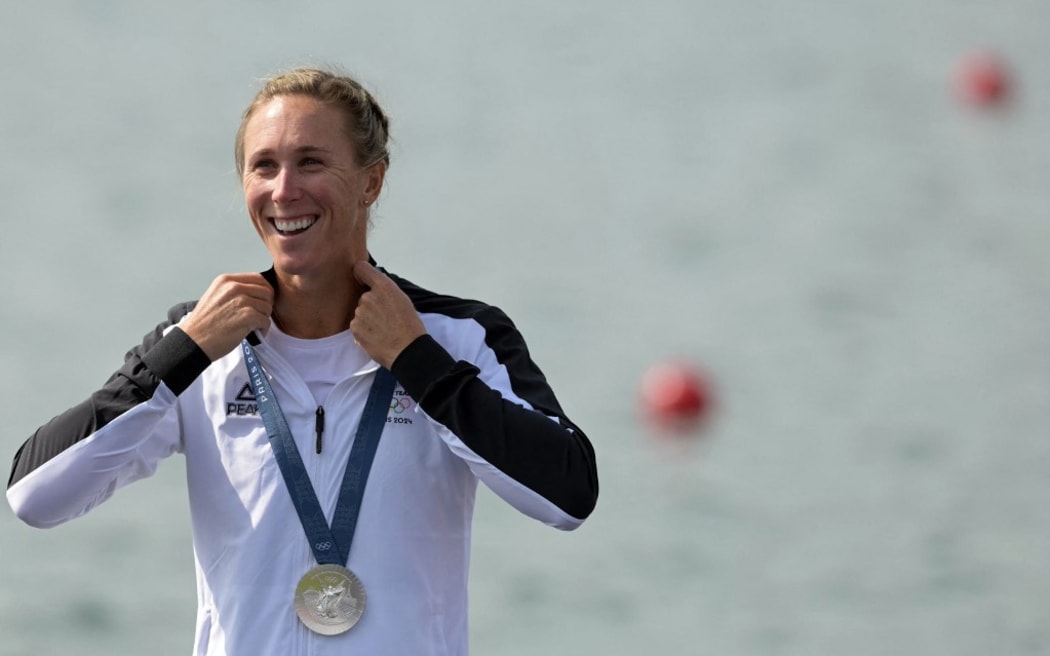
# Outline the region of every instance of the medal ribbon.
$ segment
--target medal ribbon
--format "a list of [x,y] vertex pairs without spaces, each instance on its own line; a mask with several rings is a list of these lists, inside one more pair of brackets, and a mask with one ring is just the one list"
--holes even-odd
[[250,381],[275,457],[318,564],[346,565],[370,468],[382,433],[396,381],[389,371],[381,367],[377,371],[365,405],[345,471],[331,527],[327,522],[287,423],[265,374],[248,340],[243,340],[242,345]]

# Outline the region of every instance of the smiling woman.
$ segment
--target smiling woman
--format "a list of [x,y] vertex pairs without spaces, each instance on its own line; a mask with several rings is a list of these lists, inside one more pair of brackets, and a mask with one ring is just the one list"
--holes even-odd
[[[369,92],[353,79],[313,69],[298,69],[271,79],[260,91],[245,112],[235,140],[235,158],[252,221],[271,254],[280,286],[295,287],[299,292],[293,300],[287,294],[275,301],[278,307],[292,301],[306,302],[323,311],[324,323],[318,323],[318,314],[284,306],[273,309],[282,327],[294,336],[316,338],[346,330],[359,294],[353,271],[355,263],[367,259],[368,209],[380,193],[389,159],[388,142],[389,120]],[[413,333],[404,336],[405,344],[422,331],[417,324]]]
[[579,527],[596,505],[598,486],[593,448],[584,433],[568,419],[512,321],[496,307],[425,290],[376,266],[367,246],[369,208],[381,192],[389,158],[386,148],[388,121],[373,99],[354,79],[323,71],[301,69],[273,78],[251,102],[237,134],[235,152],[250,218],[273,261],[264,273],[228,273],[217,277],[197,302],[180,304],[136,347],[102,389],[39,429],[17,453],[6,495],[17,515],[34,526],[53,526],[86,513],[126,484],[154,473],[160,460],[179,451],[185,457],[198,582],[197,654],[467,654],[467,577],[475,490],[480,480],[518,511],[565,531]]
[[[286,332],[298,337],[324,337],[346,329],[360,293],[352,270],[356,262],[367,261],[368,207],[381,190],[387,163],[382,159],[362,169],[353,142],[344,135],[342,110],[304,95],[278,96],[259,106],[246,121],[242,134],[245,162],[242,178],[246,204],[253,223],[273,259],[279,287],[295,288],[298,292],[277,297],[274,312]],[[326,320],[319,325],[316,313],[303,313],[288,303],[307,303],[324,313]],[[415,322],[415,330],[404,336],[402,347],[422,332],[422,326]]]

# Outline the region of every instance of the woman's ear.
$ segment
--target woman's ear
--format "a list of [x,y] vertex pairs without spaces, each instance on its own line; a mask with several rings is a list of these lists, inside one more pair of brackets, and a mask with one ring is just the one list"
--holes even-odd
[[375,202],[381,192],[387,166],[386,161],[379,161],[372,165],[367,171],[367,181],[363,196],[363,204],[367,206]]

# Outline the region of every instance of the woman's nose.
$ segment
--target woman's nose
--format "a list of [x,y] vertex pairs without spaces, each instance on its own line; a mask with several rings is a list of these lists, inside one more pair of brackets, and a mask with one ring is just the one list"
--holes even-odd
[[288,202],[298,199],[301,191],[299,177],[293,169],[283,167],[274,179],[274,185],[272,193],[272,197],[275,202]]

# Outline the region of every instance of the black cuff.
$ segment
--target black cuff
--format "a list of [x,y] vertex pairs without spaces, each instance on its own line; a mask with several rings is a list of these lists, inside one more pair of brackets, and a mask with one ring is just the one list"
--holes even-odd
[[176,326],[142,356],[142,361],[154,376],[163,381],[176,395],[180,395],[211,363],[210,359],[188,335]]

